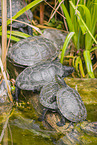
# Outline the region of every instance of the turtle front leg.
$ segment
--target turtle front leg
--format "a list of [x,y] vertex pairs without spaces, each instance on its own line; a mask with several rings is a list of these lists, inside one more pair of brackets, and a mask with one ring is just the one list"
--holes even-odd
[[61,120],[55,124],[59,125],[57,126],[61,126],[60,127],[65,125],[65,118],[62,116]]
[[28,30],[28,34],[33,36],[33,32],[32,27],[28,26],[27,28]]
[[48,110],[47,108],[44,108],[42,114],[38,119],[39,121],[43,121]]
[[20,90],[16,85],[15,92],[15,96],[16,102],[18,102],[18,98],[20,91]]
[[61,116],[61,120],[55,124],[59,125],[57,126],[61,126],[60,127],[65,125],[65,118],[61,113],[59,109],[57,111]]

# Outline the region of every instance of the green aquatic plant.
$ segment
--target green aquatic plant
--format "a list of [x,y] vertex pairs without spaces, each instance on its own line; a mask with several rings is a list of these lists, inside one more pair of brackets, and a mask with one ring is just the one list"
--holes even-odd
[[[85,73],[83,67],[84,67],[82,63],[84,61],[87,72],[89,76],[89,77],[93,78],[95,77],[93,71],[92,63],[91,58],[91,52],[97,49],[97,47],[93,47],[93,44],[96,44],[97,46],[97,42],[94,36],[96,31],[97,15],[97,0],[92,1],[88,0],[87,2],[79,1],[79,4],[75,4],[78,2],[75,0],[71,0],[73,1],[69,1],[69,7],[70,11],[68,11],[66,7],[62,2],[61,6],[63,10],[64,14],[65,15],[68,26],[70,32],[74,32],[75,34],[72,38],[73,43],[76,49],[77,55],[72,58],[74,59],[73,61],[74,63],[73,64],[75,68],[77,71],[78,73],[80,69],[80,71],[79,75],[83,77],[85,77]],[[83,54],[80,53],[80,51],[81,49]],[[63,47],[63,49],[66,49],[64,46]],[[61,0],[57,0],[60,2],[61,2]],[[61,57],[61,61],[62,63],[62,59]]]

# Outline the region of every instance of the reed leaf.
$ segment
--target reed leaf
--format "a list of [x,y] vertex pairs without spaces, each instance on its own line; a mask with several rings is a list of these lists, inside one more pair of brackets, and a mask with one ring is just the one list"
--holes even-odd
[[90,52],[91,51],[85,50],[84,53],[83,53],[86,66],[88,73],[91,78],[95,78],[93,71],[91,59]]
[[[74,31],[74,27],[73,26],[72,21],[66,8],[64,4],[62,2],[61,6],[64,14],[66,18],[67,24],[68,22],[69,29],[70,31]],[[60,4],[60,2],[63,0],[58,0]]]
[[75,65],[75,69],[79,74],[79,66],[80,56],[77,56],[76,58]]
[[12,36],[11,37],[11,39],[10,36],[10,35],[7,34],[7,38],[9,38],[14,41],[18,42],[19,40],[20,42],[20,39],[16,37]]
[[[82,25],[81,25],[81,28],[83,32],[83,29],[84,29],[85,32],[87,30],[88,33],[89,33],[89,34],[97,45],[97,42],[87,26],[83,19],[81,16],[80,12],[77,10],[77,8],[74,6],[74,4],[72,3],[72,1],[70,1],[70,3],[74,9],[76,13],[78,19],[78,22],[80,22],[81,21],[82,24],[83,24],[83,28]],[[79,23],[79,25],[81,24]],[[79,20],[81,20],[79,21]],[[87,49],[88,49],[88,48]]]
[[82,77],[85,77],[85,75],[82,62],[81,57],[79,61],[79,66],[80,72]]
[[89,51],[91,52],[97,49],[97,45],[96,47],[94,47]]
[[60,62],[63,63],[63,60],[65,52],[71,39],[75,33],[74,32],[70,32],[66,37],[65,41],[63,45],[61,56]]
[[[9,38],[12,40],[17,42],[21,40],[20,39],[16,37],[12,36],[11,36],[11,39],[9,34],[8,35],[7,33],[7,38]],[[0,36],[2,36],[2,32],[0,32]]]
[[[32,36],[25,33],[17,31],[11,31],[11,35],[15,35],[14,36],[25,38],[30,37]],[[10,31],[7,31],[7,34],[10,34]]]

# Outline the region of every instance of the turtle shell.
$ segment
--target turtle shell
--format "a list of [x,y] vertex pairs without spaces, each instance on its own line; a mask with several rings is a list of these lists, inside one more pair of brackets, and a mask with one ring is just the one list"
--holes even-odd
[[[21,0],[11,0],[12,6],[12,16],[16,15],[16,13],[26,6],[27,6],[27,3],[25,1]],[[23,21],[27,23],[29,23],[31,22],[27,19],[30,19],[32,22],[33,16],[33,15],[31,11],[32,10],[27,10],[27,11],[22,14],[22,15],[17,18],[17,20]],[[14,28],[26,27],[28,25],[22,24],[24,23],[19,23],[14,21],[12,25]],[[9,3],[10,5],[10,0],[7,0],[7,17],[10,18],[10,6]]]
[[58,56],[58,52],[57,49],[51,41],[47,39],[42,37],[43,36],[36,36],[32,37],[29,37],[22,40],[16,43],[10,48],[9,47],[8,55],[7,55],[10,60],[14,63],[19,64],[17,65],[28,66],[36,66],[37,64],[41,64],[48,60],[52,61],[53,60]]
[[54,102],[52,99],[53,94],[55,97],[55,95],[59,89],[60,87],[58,84],[58,83],[51,82],[46,85],[42,87],[39,98],[40,103],[45,107],[51,109],[55,109],[56,110],[57,108],[57,104],[56,99]]
[[45,29],[43,33],[43,36],[48,39],[54,42],[55,46],[60,49],[63,47],[64,42],[67,35],[67,33],[61,31],[56,29]]
[[28,90],[33,90],[31,91],[37,90],[39,91],[41,87],[42,87],[48,83],[51,82],[55,82],[55,76],[56,74],[60,76],[61,77],[65,72],[64,67],[66,66],[63,66],[60,62],[56,61],[52,62],[47,61],[49,62],[45,62],[44,64],[38,65],[35,67],[28,67],[21,72],[16,79],[16,83],[17,87],[21,88],[19,89]]
[[63,116],[69,120],[69,121],[76,122],[85,120],[87,116],[87,112],[83,102],[78,92],[72,88],[68,86],[60,89],[59,89],[56,95],[57,97],[57,104],[59,109]]

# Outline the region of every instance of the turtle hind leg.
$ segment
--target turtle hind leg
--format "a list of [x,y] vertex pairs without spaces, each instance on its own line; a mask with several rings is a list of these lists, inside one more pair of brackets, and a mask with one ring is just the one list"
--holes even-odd
[[55,124],[59,125],[57,126],[61,126],[60,127],[65,125],[65,118],[62,116],[61,120]]
[[43,121],[48,110],[48,108],[44,108],[42,114],[38,119],[38,121]]
[[27,26],[27,30],[23,28],[19,28],[19,31],[29,35],[33,36],[33,31],[31,27],[29,26]]

